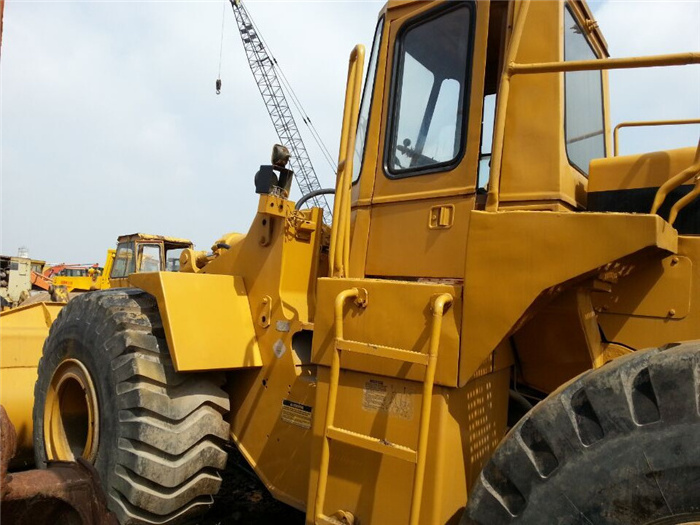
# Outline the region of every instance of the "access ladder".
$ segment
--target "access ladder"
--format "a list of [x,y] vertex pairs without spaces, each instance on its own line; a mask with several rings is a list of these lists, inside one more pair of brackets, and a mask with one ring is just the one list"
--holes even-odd
[[[315,504],[315,521],[317,525],[337,525],[345,522],[323,513],[328,478],[330,458],[330,441],[337,441],[352,446],[401,459],[415,464],[413,488],[411,499],[409,525],[418,525],[423,488],[432,397],[442,323],[444,311],[453,302],[453,296],[447,293],[437,294],[432,298],[432,321],[428,354],[402,349],[348,340],[344,339],[343,330],[343,319],[344,307],[347,300],[353,298],[357,305],[364,308],[367,304],[367,291],[361,288],[351,288],[338,293],[335,302],[335,347],[331,364],[324,434]],[[340,357],[341,351],[381,357],[407,363],[420,365],[425,367],[417,449],[413,449],[371,436],[334,426],[334,421],[340,373]]]

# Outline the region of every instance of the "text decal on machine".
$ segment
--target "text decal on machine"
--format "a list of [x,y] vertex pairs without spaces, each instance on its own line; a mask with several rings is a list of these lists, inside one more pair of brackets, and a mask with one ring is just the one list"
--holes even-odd
[[380,380],[370,380],[364,385],[363,392],[362,407],[365,411],[374,412],[386,412],[390,415],[402,419],[411,420],[413,417],[413,402],[410,396],[415,393],[404,387],[397,387],[392,384],[387,384]]
[[288,400],[283,400],[283,405],[281,413],[281,418],[284,422],[298,426],[307,429],[311,428],[312,411],[314,409],[310,406]]

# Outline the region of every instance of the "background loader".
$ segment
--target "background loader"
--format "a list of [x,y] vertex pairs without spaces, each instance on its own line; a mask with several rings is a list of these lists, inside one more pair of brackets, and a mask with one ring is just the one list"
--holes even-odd
[[[36,372],[43,346],[51,325],[67,301],[56,302],[48,292],[41,292],[26,299],[19,308],[0,313],[0,400],[16,430],[16,452],[6,454],[14,457],[12,467],[26,465],[33,456],[32,423],[33,390],[36,379]],[[189,240],[148,234],[138,233],[118,236],[116,249],[109,250],[104,270],[100,275],[84,276],[61,275],[60,270],[52,276],[51,284],[57,288],[65,286],[73,297],[90,290],[92,285],[102,289],[127,285],[128,274],[146,271],[178,271],[180,253],[185,249],[191,250],[193,245]],[[28,276],[28,263],[24,274]]]
[[[179,271],[131,274],[132,287],[94,292],[75,299],[62,309],[45,342],[34,393],[34,451],[37,464],[81,457],[93,464],[105,489],[108,505],[122,524],[184,523],[208,508],[220,486],[225,441],[232,441],[275,498],[306,512],[307,523],[371,524],[690,523],[700,519],[700,343],[700,223],[698,209],[700,154],[697,146],[622,157],[613,155],[606,72],[610,69],[699,63],[698,53],[610,60],[605,41],[584,1],[522,2],[389,2],[380,13],[363,94],[360,98],[364,49],[357,46],[350,58],[332,225],[323,224],[321,208],[299,210],[287,199],[291,172],[278,157],[255,177],[260,206],[247,234],[224,234],[209,253],[184,250]],[[496,95],[492,151],[484,151],[484,99]]]

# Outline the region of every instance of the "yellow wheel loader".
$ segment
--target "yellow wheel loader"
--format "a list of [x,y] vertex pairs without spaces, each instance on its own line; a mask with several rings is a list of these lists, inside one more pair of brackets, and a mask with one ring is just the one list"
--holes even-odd
[[[93,463],[120,524],[185,523],[207,509],[220,487],[226,440],[234,444],[275,498],[305,512],[307,524],[403,525],[432,524],[678,524],[700,520],[700,220],[697,147],[616,157],[609,117],[607,70],[700,63],[698,53],[619,59],[609,58],[605,40],[584,1],[494,1],[424,2],[391,0],[380,12],[362,96],[363,47],[357,46],[350,57],[332,225],[323,224],[320,208],[299,209],[288,198],[290,172],[280,161],[261,168],[255,183],[260,205],[247,234],[224,234],[208,253],[184,250],[179,271],[131,274],[131,288],[100,291],[78,297],[61,310],[44,345],[34,396],[34,449],[36,463],[82,457]],[[495,97],[494,115],[484,110]]]
[[[117,248],[108,250],[107,259],[102,274],[85,277],[58,276],[53,279],[52,284],[55,288],[50,292],[41,292],[26,299],[19,307],[0,314],[0,400],[17,432],[17,449],[13,466],[27,464],[33,455],[32,420],[33,392],[37,368],[42,352],[42,347],[52,324],[70,297],[76,297],[79,292],[89,291],[91,287],[100,289],[128,286],[128,274],[146,271],[179,271],[179,260],[181,252],[194,248],[190,240],[147,234],[137,233],[117,237]],[[61,291],[65,300],[59,299]]]

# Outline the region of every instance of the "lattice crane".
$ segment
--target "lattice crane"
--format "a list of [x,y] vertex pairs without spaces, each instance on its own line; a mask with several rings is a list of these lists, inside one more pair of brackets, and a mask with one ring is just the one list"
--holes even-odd
[[[246,9],[240,0],[230,0],[249,65],[281,144],[285,145],[291,153],[290,163],[302,196],[315,191],[322,189],[308,154],[276,70],[277,62],[256,29]],[[325,195],[319,195],[307,200],[311,205],[322,208],[325,222],[330,225],[332,212]]]

